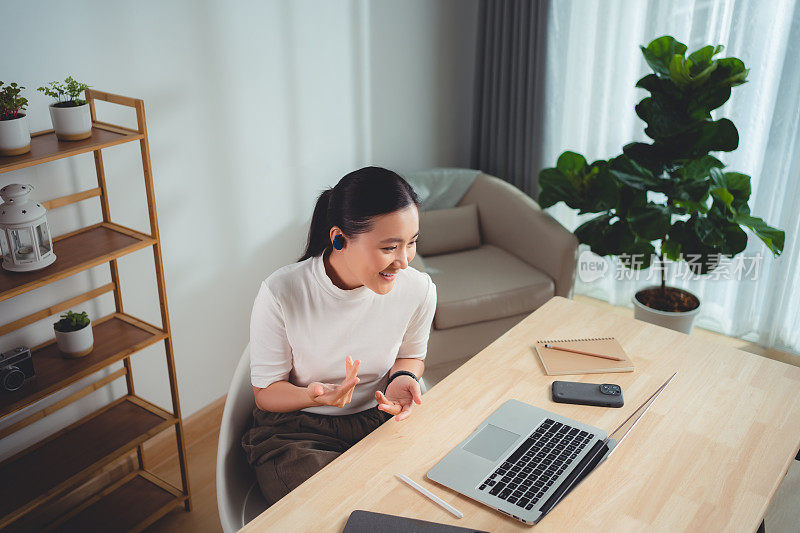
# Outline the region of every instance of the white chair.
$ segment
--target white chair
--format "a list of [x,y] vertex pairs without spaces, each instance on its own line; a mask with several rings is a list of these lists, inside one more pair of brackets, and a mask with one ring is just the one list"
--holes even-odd
[[[220,426],[216,470],[216,485],[218,509],[221,525],[225,533],[236,532],[266,509],[268,505],[261,493],[255,474],[246,459],[241,446],[241,438],[247,428],[255,404],[250,377],[250,357],[248,344],[241,357],[236,369],[228,392]],[[427,391],[424,381],[420,379],[421,390],[423,394]]]
[[241,357],[234,374],[228,393],[221,422],[218,445],[216,472],[216,484],[218,508],[221,525],[225,533],[236,532],[268,507],[266,500],[262,496],[254,472],[246,460],[241,444],[241,438],[247,428],[255,403],[250,378],[249,343]]

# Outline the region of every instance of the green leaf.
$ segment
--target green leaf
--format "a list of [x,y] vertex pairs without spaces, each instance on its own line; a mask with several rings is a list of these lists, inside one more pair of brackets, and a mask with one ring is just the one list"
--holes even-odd
[[[644,268],[649,267],[654,249],[651,243],[647,241],[638,240],[625,220],[618,219],[613,224],[609,224],[614,217],[607,213],[587,221],[576,229],[575,234],[582,243],[589,245],[594,253],[601,256],[612,255],[617,255],[627,267]],[[630,255],[641,255],[632,263]]]
[[587,166],[582,155],[571,152],[566,152],[559,157],[557,168],[543,169],[539,175],[540,194],[538,201],[542,207],[548,207],[560,201],[564,201],[566,205],[579,210],[579,214],[601,212],[614,208],[618,202],[617,183],[609,173],[607,162],[602,160],[596,161]]
[[779,256],[783,250],[785,238],[785,232],[776,228],[769,226],[763,219],[745,214],[738,214],[735,218],[735,222],[748,228],[761,239],[775,256]]
[[559,190],[562,181],[567,181],[561,172],[554,168],[547,168],[540,171],[538,180],[540,191],[537,201],[542,208],[547,208],[563,200],[565,193]]
[[690,86],[695,87],[705,82],[710,76],[712,72],[716,70],[717,66],[716,60],[703,68],[699,69],[697,64],[693,64],[691,60],[686,60],[689,67],[691,77]]
[[732,194],[733,198],[731,205],[737,213],[750,214],[748,203],[751,193],[750,175],[734,172],[724,172],[725,188]]
[[673,55],[668,66],[670,79],[678,86],[682,88],[689,85],[692,80],[688,66],[684,57],[680,55]]
[[724,225],[723,230],[724,238],[721,247],[721,253],[730,257],[732,257],[740,253],[745,250],[748,238],[746,233],[737,223],[733,223]]
[[582,191],[583,197],[581,212],[599,212],[609,210],[615,208],[619,202],[619,194],[617,182],[611,174],[609,168],[608,162],[601,160],[591,163],[590,168],[597,169],[597,173],[593,172],[586,176],[584,180],[584,187]]
[[646,269],[650,267],[655,253],[654,247],[650,242],[636,240],[624,253],[618,254],[621,263],[628,268],[633,269]]
[[711,188],[710,192],[711,194],[722,201],[726,206],[730,210],[734,197],[726,188],[722,187]]
[[642,88],[648,90],[654,95],[660,95],[673,100],[680,100],[683,98],[683,94],[671,80],[659,77],[655,74],[648,74],[636,82],[636,87]]
[[623,151],[624,155],[633,160],[655,175],[659,175],[663,172],[668,156],[656,143],[652,144],[648,144],[639,142],[633,142],[623,146]]
[[636,236],[632,231],[626,219],[617,219],[610,227],[603,245],[608,249],[610,255],[618,255],[630,252],[635,246],[637,240]]
[[639,239],[649,241],[657,240],[664,238],[670,226],[670,213],[668,207],[650,202],[646,205],[641,207],[632,207],[628,213],[627,220],[632,230]]
[[744,174],[733,172],[724,173],[718,168],[711,168],[710,173],[711,181],[713,185],[711,192],[720,202],[722,205],[717,206],[720,215],[725,217],[732,221],[737,214],[749,214],[749,209],[748,202],[751,192],[750,181],[750,177]]
[[736,149],[739,141],[738,132],[734,124],[728,119],[721,119],[717,121],[706,121],[700,122],[689,130],[682,132],[680,136],[672,142],[675,150],[685,154],[684,158],[701,157],[711,151],[732,151]]
[[645,133],[654,140],[668,139],[680,135],[694,126],[697,122],[684,114],[678,106],[678,104],[661,95],[645,98],[636,105],[635,110],[638,116],[648,124]]
[[[716,261],[708,261],[716,254],[720,254],[721,250],[710,243],[712,239],[722,240],[723,232],[718,229],[713,221],[705,217],[693,216],[686,221],[678,221],[670,228],[666,249],[662,243],[662,252],[671,259],[675,260],[682,259],[689,262],[688,267],[696,273],[704,274],[716,267]],[[696,255],[698,262],[692,262]]]
[[[675,179],[670,196],[671,203],[689,213],[699,212],[704,213],[708,211],[707,201],[710,183],[708,176],[711,169],[725,166],[719,160],[710,155],[706,155],[701,158],[677,161],[679,167],[673,174]],[[680,209],[672,210],[677,214],[683,214]]]
[[714,47],[709,45],[694,52],[686,59],[681,55],[673,55],[669,64],[669,71],[670,77],[675,84],[682,88],[696,87],[705,83],[718,67],[717,61],[712,60],[712,56],[724,48],[720,45]]
[[718,86],[722,85],[730,87],[739,85],[745,83],[749,71],[741,60],[732,56],[731,58],[723,58],[716,60],[717,68],[710,77],[708,83],[709,86]]
[[725,49],[723,45],[717,45],[716,47],[709,45],[707,45],[690,54],[687,58],[692,61],[696,71],[702,70],[710,64],[713,56]]
[[668,238],[663,240],[661,244],[661,253],[667,258],[673,261],[677,261],[680,259],[681,247],[681,243],[675,240]]
[[716,87],[704,87],[702,91],[693,91],[688,97],[688,102],[686,106],[686,112],[689,118],[696,120],[702,120],[711,119],[711,111],[720,107],[730,98],[731,92],[731,88],[728,84]]
[[594,253],[601,256],[609,255],[613,253],[613,248],[608,240],[608,236],[611,232],[610,220],[614,217],[610,214],[606,213],[581,224],[574,232],[580,243],[588,244]]
[[624,184],[639,190],[649,190],[660,191],[664,188],[669,186],[669,181],[658,178],[649,170],[640,165],[635,161],[624,154],[615,158],[610,161],[610,173],[617,179]]
[[710,155],[705,154],[700,158],[676,161],[680,166],[677,172],[678,176],[683,180],[694,181],[700,179],[706,179],[710,174],[711,168],[724,168],[725,165],[718,159]]
[[587,165],[587,161],[582,155],[569,151],[564,151],[557,160],[556,168],[567,175],[576,175],[582,172]]
[[619,188],[619,202],[615,211],[616,215],[623,219],[627,217],[630,210],[635,207],[640,207],[647,204],[647,191],[635,189],[624,185]]
[[662,76],[670,76],[670,71],[669,66],[672,59],[677,53],[681,57],[685,54],[687,47],[670,36],[662,36],[650,42],[647,47],[640,47],[648,64],[656,73]]
[[719,225],[712,215],[700,217],[694,217],[689,220],[689,225],[694,232],[700,243],[702,248],[712,250],[723,245],[725,236]]
[[574,205],[578,199],[578,191],[572,183],[558,168],[546,168],[540,172],[538,180],[541,192],[537,201],[543,209],[551,206],[560,201],[564,201],[568,205]]

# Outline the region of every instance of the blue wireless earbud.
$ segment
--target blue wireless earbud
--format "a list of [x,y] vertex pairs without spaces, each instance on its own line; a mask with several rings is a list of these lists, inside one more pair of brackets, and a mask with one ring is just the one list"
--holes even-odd
[[343,248],[344,244],[344,239],[342,235],[337,235],[333,240],[333,246],[336,250],[340,250]]

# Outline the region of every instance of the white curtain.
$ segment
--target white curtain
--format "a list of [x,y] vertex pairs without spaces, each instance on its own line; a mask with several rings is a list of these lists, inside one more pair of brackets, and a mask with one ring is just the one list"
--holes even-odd
[[[725,48],[717,57],[739,57],[750,70],[747,83],[733,88],[730,101],[712,113],[715,120],[726,116],[735,123],[741,137],[737,151],[713,153],[727,165],[725,170],[741,172],[752,176],[751,213],[786,232],[784,252],[778,259],[748,230],[748,245],[740,259],[749,271],[740,280],[723,275],[687,280],[676,263],[668,266],[667,284],[689,290],[701,298],[702,306],[696,325],[794,353],[800,352],[800,118],[800,0],[778,0],[766,3],[761,0],[603,0],[552,0],[548,21],[544,131],[543,167],[554,167],[558,157],[565,149],[581,153],[590,161],[618,156],[625,144],[635,141],[652,142],[643,132],[645,124],[635,115],[634,104],[650,93],[634,87],[637,80],[650,72],[639,47],[660,36],[671,35],[688,46],[687,54],[705,45],[725,44]],[[642,271],[638,280],[621,279],[618,261],[614,258],[609,274],[593,282],[576,281],[576,292],[631,307],[631,298],[638,289],[660,281]],[[548,211],[571,231],[592,215],[579,216],[561,202]]]

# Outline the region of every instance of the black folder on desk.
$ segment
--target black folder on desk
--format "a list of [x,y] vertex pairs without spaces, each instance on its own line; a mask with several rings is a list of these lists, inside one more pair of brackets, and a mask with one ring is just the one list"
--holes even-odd
[[485,531],[455,526],[391,515],[361,510],[357,510],[352,512],[342,533],[373,533],[379,531],[383,533],[489,533]]

